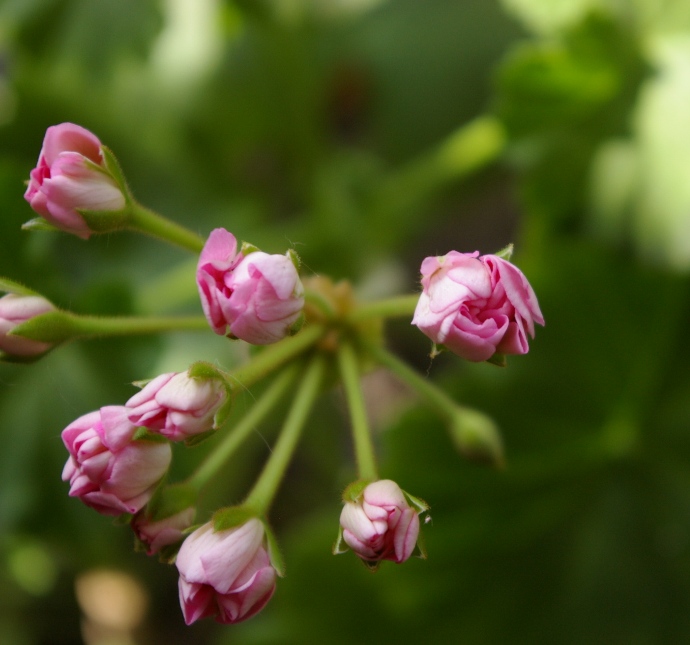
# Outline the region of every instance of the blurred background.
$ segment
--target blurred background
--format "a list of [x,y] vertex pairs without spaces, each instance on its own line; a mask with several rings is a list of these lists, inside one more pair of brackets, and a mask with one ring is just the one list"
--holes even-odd
[[[207,359],[229,366],[244,359],[244,348],[208,333],[81,343],[60,348],[32,366],[0,365],[0,643],[11,645],[275,644],[296,643],[640,644],[690,643],[690,283],[690,2],[677,0],[0,0],[0,275],[23,282],[66,309],[100,314],[200,312],[194,281],[195,257],[129,233],[82,240],[63,234],[25,233],[19,227],[34,216],[22,196],[47,126],[68,120],[85,126],[116,152],[138,200],[204,235],[219,225],[273,253],[295,247],[308,272],[352,279],[363,299],[415,291],[421,259],[451,250],[493,252],[513,241],[516,262],[532,281],[547,322],[525,357],[512,357],[506,370],[442,355],[430,366],[428,341],[404,320],[388,324],[389,345],[461,402],[492,414],[503,431],[508,467],[499,472],[462,460],[437,418],[382,372],[367,376],[383,474],[431,504],[431,521],[424,527],[429,557],[369,573],[352,554],[332,557],[342,488],[355,477],[348,428],[337,395],[323,396],[272,513],[289,571],[266,610],[249,622],[227,628],[206,620],[186,628],[178,606],[176,570],[132,551],[132,533],[70,498],[60,476],[66,456],[59,432],[78,415],[131,397],[131,382]],[[262,426],[202,502],[201,520],[217,506],[241,501],[266,456],[279,419]],[[175,451],[174,474],[183,478],[214,440],[194,450]],[[252,402],[250,393],[236,405],[238,415]]]

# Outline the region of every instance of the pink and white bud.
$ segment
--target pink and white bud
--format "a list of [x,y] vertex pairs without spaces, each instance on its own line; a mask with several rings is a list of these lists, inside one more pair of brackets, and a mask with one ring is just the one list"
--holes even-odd
[[147,515],[145,509],[141,511],[133,518],[131,525],[134,532],[139,541],[146,546],[147,555],[154,555],[164,548],[181,542],[184,537],[184,531],[193,524],[196,512],[195,507],[189,507],[173,515],[159,520],[154,520]]
[[218,532],[214,531],[212,523],[207,523],[189,535],[182,545],[177,556],[176,565],[180,574],[179,583],[179,597],[185,621],[188,625],[202,618],[213,617],[220,623],[230,624],[246,620],[260,611],[269,601],[275,589],[276,571],[269,560],[263,524],[255,517],[238,526]]
[[354,501],[345,503],[340,518],[343,540],[361,559],[373,563],[385,560],[401,563],[408,559],[416,549],[420,525],[418,515],[425,507],[415,508],[409,503],[400,487],[391,480],[379,480],[366,486],[360,496]]
[[444,256],[426,258],[421,265],[422,283],[423,289],[412,322],[436,344],[443,345],[456,354],[470,361],[484,361],[496,354],[526,354],[529,348],[527,336],[534,337],[535,323],[543,325],[544,321],[535,293],[522,272],[511,263],[495,255],[479,256],[479,252],[463,253],[452,251]]
[[172,455],[170,445],[166,442],[157,442],[144,439],[133,440],[137,428],[127,418],[127,409],[122,406],[108,406],[82,416],[62,431],[62,439],[70,455],[63,470],[62,479],[70,482],[70,496],[79,497],[85,504],[106,515],[118,515],[124,513],[136,513],[149,501],[158,483],[167,471]]
[[99,211],[119,211],[125,208],[126,201],[121,189],[105,166],[101,143],[94,134],[82,127],[71,123],[63,123],[47,129],[37,165],[30,173],[30,180],[24,196],[34,210],[50,223],[62,230],[86,239],[93,233],[78,210]]
[[9,293],[0,298],[0,350],[8,356],[21,357],[28,357],[37,356],[46,352],[51,348],[52,344],[17,336],[7,335],[17,326],[47,312],[55,310],[54,306],[47,300],[40,296]]
[[180,441],[210,430],[214,427],[214,416],[227,399],[227,391],[220,378],[190,377],[187,372],[173,373],[160,375],[147,384],[141,391],[130,398],[126,404],[128,410],[128,418],[135,426],[143,426],[164,436],[173,441]]
[[203,309],[211,327],[218,334],[238,338],[259,346],[276,342],[289,334],[292,326],[297,322],[304,306],[304,290],[294,263],[288,255],[270,255],[258,250],[245,256],[237,251],[236,237],[224,229],[215,229],[209,237],[200,257],[197,270],[197,282]]

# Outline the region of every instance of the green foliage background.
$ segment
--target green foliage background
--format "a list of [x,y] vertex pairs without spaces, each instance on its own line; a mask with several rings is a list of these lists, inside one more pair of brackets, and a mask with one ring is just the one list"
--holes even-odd
[[[21,196],[47,126],[68,120],[92,129],[118,155],[138,200],[204,235],[219,225],[273,253],[294,245],[309,271],[352,279],[365,297],[415,291],[422,258],[451,250],[492,252],[514,240],[516,259],[538,293],[546,321],[526,357],[514,357],[506,370],[442,355],[429,369],[427,340],[404,322],[389,325],[390,346],[462,402],[492,414],[504,432],[508,467],[499,473],[462,460],[431,411],[395,397],[384,407],[378,436],[383,474],[430,503],[432,520],[425,528],[429,559],[369,573],[350,555],[332,557],[341,490],[354,476],[348,433],[337,396],[323,397],[272,514],[289,569],[273,600],[261,616],[233,628],[204,623],[185,628],[177,604],[175,571],[132,552],[130,532],[68,498],[60,474],[66,456],[59,433],[71,420],[97,407],[127,400],[132,382],[206,358],[228,366],[244,359],[243,348],[209,334],[85,342],[61,348],[31,367],[0,365],[0,642],[15,645],[70,645],[82,642],[73,580],[83,571],[107,565],[140,579],[151,600],[145,623],[136,634],[139,643],[259,644],[420,642],[488,644],[683,643],[690,639],[690,387],[688,342],[690,242],[690,11],[683,0],[424,0],[177,0],[2,0],[0,7],[0,275],[24,282],[66,308],[85,313],[199,312],[193,273],[194,257],[127,233],[83,241],[65,235],[25,234],[19,226],[33,215]],[[278,418],[258,432],[203,503],[202,513],[241,499],[266,455]],[[187,473],[211,442],[197,449],[175,451],[176,475]]]

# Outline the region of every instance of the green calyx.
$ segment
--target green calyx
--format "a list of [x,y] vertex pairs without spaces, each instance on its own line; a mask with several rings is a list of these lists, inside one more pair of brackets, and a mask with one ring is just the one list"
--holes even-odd
[[494,254],[498,257],[507,261],[511,261],[510,260],[513,254],[514,248],[513,242],[509,244]]
[[74,315],[64,311],[57,310],[44,313],[34,317],[18,325],[11,330],[9,334],[33,340],[54,344],[64,342],[79,335],[79,328]]
[[8,278],[0,277],[0,292],[10,293],[18,295],[33,296],[40,296],[42,295],[30,289],[22,284],[9,279]]
[[218,532],[227,530],[238,527],[244,524],[249,520],[255,518],[259,519],[258,515],[254,510],[246,506],[243,505],[221,508],[213,514],[212,523],[214,532]]
[[342,501],[345,503],[360,503],[365,488],[374,480],[362,479],[349,484],[342,493]]

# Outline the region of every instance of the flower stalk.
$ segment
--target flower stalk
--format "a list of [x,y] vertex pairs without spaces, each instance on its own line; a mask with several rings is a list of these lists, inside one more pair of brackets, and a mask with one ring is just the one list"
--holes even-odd
[[490,417],[479,411],[460,405],[432,382],[426,379],[405,363],[382,347],[369,343],[366,347],[368,352],[377,362],[386,367],[425,399],[447,423],[451,438],[463,455],[472,460],[488,463],[501,468],[504,464],[503,444],[497,426]]
[[338,364],[350,412],[356,459],[360,479],[368,481],[375,481],[378,477],[374,450],[359,378],[360,374],[357,357],[353,348],[349,343],[345,342],[340,345],[338,353]]
[[307,326],[294,336],[285,339],[266,348],[259,353],[249,362],[228,373],[227,377],[231,387],[246,388],[261,380],[282,365],[295,358],[315,344],[325,334],[325,327],[316,324]]
[[298,365],[291,365],[284,370],[271,384],[251,408],[206,458],[189,478],[186,483],[200,491],[228,461],[248,436],[276,405],[299,374]]
[[257,516],[264,516],[268,511],[294,452],[296,446],[308,416],[313,406],[322,384],[325,368],[325,362],[322,356],[317,355],[313,358],[304,375],[277,442],[257,481],[244,502],[243,506],[253,510]]
[[351,322],[356,322],[373,318],[387,318],[413,316],[414,312],[419,299],[419,294],[409,294],[361,304],[354,308],[347,318]]
[[113,336],[127,336],[178,331],[202,331],[207,329],[206,319],[200,316],[123,317],[105,317],[75,314],[71,312],[56,310],[39,315],[19,325],[12,330],[11,335],[44,342],[57,343],[64,342],[69,340]]
[[128,229],[140,232],[181,247],[199,255],[206,241],[200,236],[186,228],[164,217],[132,200],[130,204],[130,214],[127,224]]

